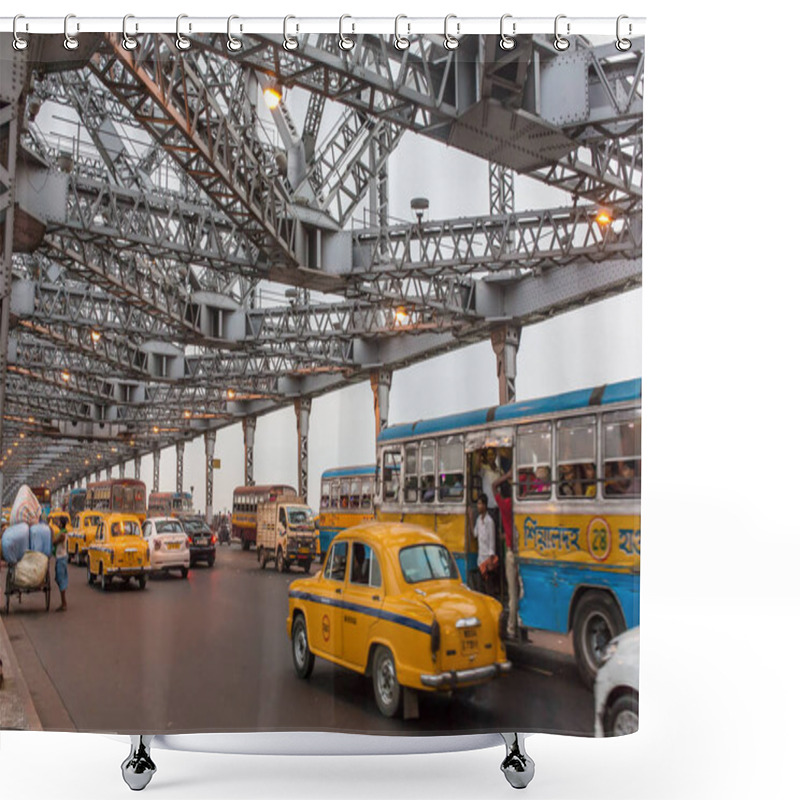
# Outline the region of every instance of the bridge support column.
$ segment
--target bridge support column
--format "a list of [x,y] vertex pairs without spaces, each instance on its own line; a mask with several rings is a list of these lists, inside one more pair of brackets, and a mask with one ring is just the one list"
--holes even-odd
[[125,478],[125,461],[121,461],[118,466],[119,472],[119,477],[121,478]]
[[243,433],[244,437],[244,484],[250,486],[255,485],[254,474],[254,443],[257,417],[248,417],[242,420]]
[[297,398],[294,403],[297,422],[298,450],[298,493],[305,500],[308,495],[308,444],[311,398]]
[[112,478],[112,470],[111,466],[107,466],[106,469],[106,480],[111,480]]
[[497,359],[497,372],[499,384],[499,403],[503,405],[515,402],[516,398],[516,364],[521,332],[520,327],[505,325],[492,331],[491,340],[493,349]]
[[185,442],[181,441],[176,443],[176,493],[182,493],[183,489],[184,465],[184,458]]
[[152,492],[159,492],[160,465],[160,449],[156,447],[153,451],[153,481]]
[[137,453],[134,458],[134,476],[136,480],[141,480],[141,455]]
[[99,482],[101,479],[101,472],[98,468],[95,473],[95,482]]
[[213,514],[213,477],[214,465],[213,467],[216,431],[206,431],[204,435],[206,462],[206,521],[210,526]]
[[379,435],[388,425],[389,405],[389,397],[392,379],[392,373],[390,370],[378,369],[370,372],[370,382],[373,393],[375,426],[376,443]]

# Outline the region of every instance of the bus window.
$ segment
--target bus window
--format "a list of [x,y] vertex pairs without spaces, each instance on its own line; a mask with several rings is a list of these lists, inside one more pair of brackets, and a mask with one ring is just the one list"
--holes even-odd
[[640,496],[641,492],[641,410],[617,412],[604,415],[603,424],[604,490],[606,495],[613,496],[619,495]]
[[534,500],[545,500],[551,497],[551,471],[552,447],[551,422],[544,422],[519,429],[517,439],[517,499]]
[[401,457],[399,452],[395,451],[383,451],[383,497],[384,501],[397,501],[400,483],[401,463]]
[[322,484],[321,491],[320,508],[324,509],[330,507],[330,494],[331,488],[330,481],[323,481]]
[[340,508],[349,508],[350,481],[346,480],[342,480],[340,487]]
[[363,479],[361,483],[362,488],[361,489],[362,493],[361,498],[361,509],[372,509],[373,483],[373,478],[368,479]]
[[418,502],[418,490],[419,486],[418,467],[418,449],[416,445],[407,445],[405,448],[405,459],[404,498],[405,502],[414,503]]
[[421,501],[426,503],[435,501],[436,483],[436,475],[435,471],[436,461],[436,445],[435,441],[424,441],[420,447],[420,483]]
[[[558,421],[558,497],[593,497],[597,492],[592,478],[587,478],[588,483],[584,483],[584,476],[592,473],[596,464],[596,422],[593,416]],[[588,488],[594,486],[593,490]]]
[[459,438],[450,438],[439,442],[439,467],[440,485],[439,489],[440,495],[439,499],[444,502],[457,502],[464,499],[464,444]]
[[350,481],[349,500],[349,506],[352,508],[359,508],[361,499],[361,483],[360,479],[355,478]]

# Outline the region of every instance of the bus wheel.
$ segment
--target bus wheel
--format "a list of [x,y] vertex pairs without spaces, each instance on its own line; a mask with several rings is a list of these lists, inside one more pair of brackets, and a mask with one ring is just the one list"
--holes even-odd
[[589,688],[593,688],[602,652],[606,645],[625,628],[624,621],[615,602],[608,594],[600,592],[588,592],[579,600],[575,613],[573,632],[573,646],[579,671],[582,679]]

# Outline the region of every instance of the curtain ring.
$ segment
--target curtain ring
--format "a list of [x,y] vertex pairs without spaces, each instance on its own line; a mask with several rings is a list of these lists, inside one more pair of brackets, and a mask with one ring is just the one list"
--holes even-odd
[[353,18],[349,15],[341,15],[339,23],[339,47],[341,50],[348,51],[352,49],[355,45],[355,41],[344,34],[343,29],[344,21]]
[[[240,18],[234,15],[228,16],[227,31],[228,40],[227,45],[227,49],[231,52],[239,51],[243,46],[242,40],[233,36],[231,24],[233,20]],[[241,32],[241,25],[240,30]]]
[[[64,41],[63,45],[66,50],[73,51],[78,48],[79,44],[78,40],[69,33],[68,28],[69,20],[75,18],[76,14],[69,14],[65,16],[64,25]],[[76,30],[79,30],[79,25],[76,25]]]
[[[507,36],[504,32],[504,23],[506,19],[512,18],[512,14],[505,14],[501,17],[500,24],[500,47],[504,50],[508,51],[514,49],[516,42],[514,38]],[[516,32],[516,25],[512,21],[512,34]]]
[[[621,36],[621,21],[629,18],[625,15],[621,15],[617,18],[616,31],[616,38],[617,40],[615,45],[618,51],[624,52],[630,49],[632,45],[630,40]],[[633,27],[628,22],[628,35],[630,35]]]
[[292,51],[298,48],[299,43],[297,38],[289,34],[288,29],[289,20],[295,20],[295,16],[286,16],[284,19],[284,27],[283,25],[284,39],[283,46],[285,50]]
[[[457,38],[449,33],[449,20],[457,18],[455,14],[449,14],[445,17],[444,28],[444,35],[445,37],[443,43],[444,47],[449,50],[455,50],[459,46],[459,42]],[[460,23],[456,22],[456,33],[458,33],[460,28]]]
[[191,44],[190,40],[181,33],[180,24],[182,19],[188,18],[188,14],[179,14],[176,19],[176,46],[180,51],[188,50]]
[[[123,20],[122,31],[123,40],[122,41],[122,47],[127,50],[130,51],[134,49],[138,46],[138,42],[134,37],[130,37],[127,32],[127,20],[134,18],[134,15],[129,14],[124,16]],[[135,30],[138,30],[138,22],[135,26]]]
[[[562,52],[568,49],[570,45],[569,41],[560,35],[558,28],[559,28],[559,20],[568,18],[563,14],[556,15],[554,26],[554,33],[555,37],[553,42],[554,46],[557,50]],[[570,30],[570,23],[567,21],[567,33],[569,36]]]
[[[17,31],[17,24],[19,19],[25,19],[24,15],[15,15],[13,22],[13,26],[12,30],[13,34],[13,46],[15,50],[22,51],[28,47],[29,41],[20,37]],[[27,22],[25,28],[27,29]]]
[[[410,45],[410,40],[406,37],[401,36],[399,32],[399,24],[401,19],[408,19],[406,15],[398,15],[395,20],[395,34],[394,45],[397,50],[406,50]],[[407,27],[410,33],[410,25],[407,23]]]

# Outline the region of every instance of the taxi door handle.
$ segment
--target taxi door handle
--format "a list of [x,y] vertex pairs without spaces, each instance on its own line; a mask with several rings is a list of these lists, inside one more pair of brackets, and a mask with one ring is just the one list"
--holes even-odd
[[337,588],[336,590],[335,588],[335,593],[339,595],[343,594],[342,593],[342,589],[341,588]]
[[373,595],[371,599],[373,600],[371,601],[376,601],[376,602],[380,600],[380,596],[378,595]]

